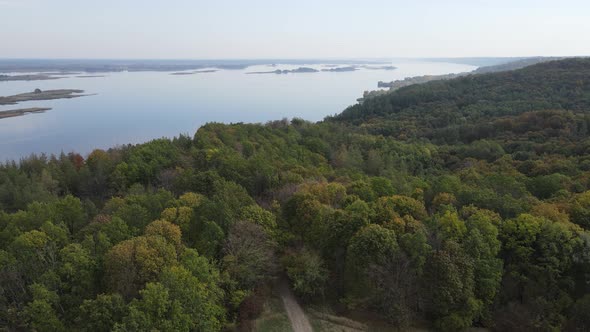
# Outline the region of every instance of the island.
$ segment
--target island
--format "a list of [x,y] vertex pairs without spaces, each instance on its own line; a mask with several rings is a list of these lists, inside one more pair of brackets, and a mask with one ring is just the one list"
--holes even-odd
[[174,72],[169,75],[191,75],[205,73],[213,73],[218,71],[220,70],[215,69],[212,69],[208,70],[202,70],[187,72]]
[[347,66],[345,67],[336,67],[332,68],[322,69],[323,72],[349,72],[358,70],[358,68],[354,66]]
[[107,77],[104,75],[78,75],[80,76],[76,76],[76,78],[94,78]]
[[[0,105],[15,105],[20,102],[40,100],[68,99],[80,97],[89,95],[83,94],[84,90],[70,89],[49,90],[43,91],[39,89],[35,89],[35,91],[31,92],[8,96],[0,97]],[[33,107],[29,108],[25,108],[4,111],[0,111],[0,119],[19,116],[36,113],[42,113],[52,109],[45,107]]]
[[305,67],[301,67],[291,70],[282,70],[278,69],[273,71],[253,72],[249,72],[245,74],[278,74],[299,73],[315,73],[320,71],[318,70],[313,68]]
[[364,65],[363,68],[373,70],[393,70],[397,69],[397,67],[389,65],[385,66],[368,66]]
[[51,110],[51,108],[32,107],[34,108],[19,109],[3,111],[0,111],[0,119],[2,119],[12,117],[22,116],[28,114],[38,113],[42,113],[48,110]]
[[81,94],[84,90],[69,89],[49,90],[43,91],[39,89],[34,90],[36,91],[31,92],[8,96],[4,97],[0,97],[0,105],[13,105],[22,102],[36,100],[45,100],[64,99],[68,99],[86,96]]

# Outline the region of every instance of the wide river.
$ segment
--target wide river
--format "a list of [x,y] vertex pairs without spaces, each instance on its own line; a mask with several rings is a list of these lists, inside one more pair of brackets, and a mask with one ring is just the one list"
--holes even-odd
[[[104,73],[104,77],[80,78],[73,75],[59,80],[0,82],[0,97],[31,91],[37,88],[44,90],[57,89],[81,89],[92,96],[70,99],[24,102],[17,105],[0,106],[0,110],[34,107],[52,107],[48,112],[11,118],[0,119],[0,160],[17,159],[36,153],[54,154],[73,151],[86,154],[97,148],[105,149],[121,144],[146,142],[151,139],[176,136],[181,133],[192,135],[202,125],[208,122],[264,122],[277,119],[298,117],[313,121],[321,120],[326,116],[338,113],[356,102],[365,90],[375,90],[379,81],[390,81],[418,75],[455,73],[474,70],[475,66],[437,62],[408,62],[391,63],[399,69],[393,70],[361,69],[353,72],[331,72],[276,74],[246,74],[247,72],[297,68],[301,65],[253,66],[243,70],[220,70],[216,72],[190,75],[172,75],[168,72],[130,72]],[[302,65],[318,69],[327,68],[322,65]]]

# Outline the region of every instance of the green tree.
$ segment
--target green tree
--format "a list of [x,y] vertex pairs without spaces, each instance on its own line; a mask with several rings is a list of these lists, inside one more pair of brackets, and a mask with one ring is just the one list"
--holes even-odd
[[324,297],[324,291],[328,277],[328,270],[324,267],[324,263],[321,257],[317,253],[305,248],[299,250],[287,252],[281,261],[285,267],[286,273],[292,284],[293,291],[306,300],[318,299]]
[[27,304],[23,312],[25,320],[29,328],[38,331],[64,331],[64,326],[57,315],[55,308],[59,301],[59,297],[55,292],[47,290],[45,287],[39,284],[32,284],[29,288],[32,295],[32,301]]
[[72,236],[80,230],[84,225],[87,222],[85,213],[80,200],[72,195],[68,195],[62,199],[57,202],[55,207],[56,213],[55,218],[57,222],[64,222],[70,232],[70,236]]
[[123,319],[123,323],[115,325],[114,331],[191,331],[191,317],[184,311],[179,302],[171,298],[169,291],[165,286],[160,283],[156,283],[150,282],[139,292],[140,298],[132,301],[129,305],[129,314]]
[[112,331],[115,325],[122,322],[123,318],[127,315],[127,307],[122,297],[118,294],[98,294],[95,299],[88,299],[83,302],[80,307],[80,315],[78,323],[82,331],[89,331],[105,332]]
[[147,282],[156,281],[162,270],[177,263],[177,255],[175,246],[167,241],[161,236],[140,236],[122,242],[114,246],[107,254],[105,258],[105,265],[106,283],[109,289],[122,295],[127,298],[135,296],[141,287]]

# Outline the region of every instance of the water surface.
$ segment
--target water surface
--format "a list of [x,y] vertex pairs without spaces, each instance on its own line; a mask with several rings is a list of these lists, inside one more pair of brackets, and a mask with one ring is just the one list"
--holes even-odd
[[[399,68],[393,71],[364,69],[352,72],[334,72],[275,74],[245,74],[254,71],[271,71],[277,69],[293,69],[300,66],[279,65],[275,67],[263,65],[253,66],[243,70],[220,70],[216,72],[190,75],[172,75],[168,72],[132,72],[104,73],[105,77],[80,78],[73,75],[63,79],[46,81],[0,82],[0,96],[4,96],[33,91],[36,87],[43,90],[56,89],[83,89],[86,93],[95,95],[72,99],[24,102],[17,105],[0,106],[0,110],[34,107],[52,107],[49,112],[12,118],[0,119],[0,160],[16,159],[35,153],[55,153],[75,151],[85,154],[97,148],[105,149],[119,144],[138,143],[161,137],[172,137],[182,133],[192,135],[202,125],[208,122],[264,122],[277,119],[298,117],[313,121],[338,113],[355,102],[365,90],[375,90],[378,81],[390,81],[416,75],[456,73],[473,70],[474,66],[436,62],[405,62],[392,64]],[[306,66],[318,69],[328,68],[318,64]]]

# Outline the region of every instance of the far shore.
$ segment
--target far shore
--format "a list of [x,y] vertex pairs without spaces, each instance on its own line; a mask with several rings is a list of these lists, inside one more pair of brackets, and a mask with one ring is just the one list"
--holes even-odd
[[187,72],[174,72],[169,75],[191,75],[205,73],[213,73],[218,71],[220,71],[216,69],[213,69],[209,70],[202,70]]
[[45,80],[54,80],[59,79],[64,77],[55,76],[52,74],[25,74],[23,75],[0,75],[0,82],[11,81],[24,81]]

